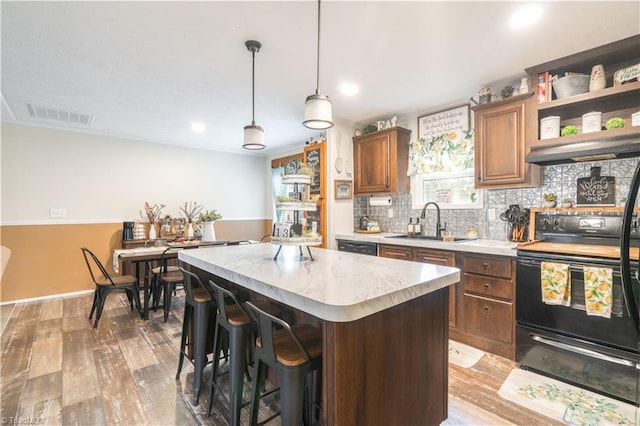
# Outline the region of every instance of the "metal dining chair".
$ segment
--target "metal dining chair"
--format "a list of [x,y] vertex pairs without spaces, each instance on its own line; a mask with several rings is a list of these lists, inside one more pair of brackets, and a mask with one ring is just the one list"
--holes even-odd
[[107,296],[114,291],[126,291],[132,310],[134,309],[134,301],[139,313],[141,310],[141,304],[139,294],[139,287],[137,278],[131,275],[111,276],[103,265],[94,253],[86,247],[82,247],[81,249],[90,274],[93,281],[96,286],[93,303],[88,320],[91,320],[95,311],[96,315],[93,328],[97,328],[98,323],[103,311],[105,301]]

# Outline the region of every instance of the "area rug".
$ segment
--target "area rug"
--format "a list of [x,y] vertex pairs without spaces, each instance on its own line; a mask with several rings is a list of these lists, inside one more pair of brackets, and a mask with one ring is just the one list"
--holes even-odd
[[484,352],[478,349],[472,347],[453,340],[449,340],[449,362],[464,368],[469,368],[476,364],[481,359],[484,354]]
[[592,392],[528,371],[520,369],[513,369],[500,389],[498,394],[503,398],[558,421],[573,425],[637,425],[636,408],[632,405]]

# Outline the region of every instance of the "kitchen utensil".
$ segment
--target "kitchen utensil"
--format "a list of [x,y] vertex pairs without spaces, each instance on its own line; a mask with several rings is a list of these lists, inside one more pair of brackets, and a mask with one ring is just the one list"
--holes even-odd
[[360,230],[368,230],[368,225],[370,221],[370,219],[366,216],[361,216],[359,220]]
[[343,160],[341,156],[341,148],[342,134],[340,133],[338,134],[337,149],[337,157],[336,157],[334,165],[337,172],[340,173],[342,172],[344,165]]

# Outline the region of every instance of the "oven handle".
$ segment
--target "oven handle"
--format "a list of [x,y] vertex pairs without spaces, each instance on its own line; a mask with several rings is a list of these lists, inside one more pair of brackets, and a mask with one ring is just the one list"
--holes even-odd
[[626,366],[634,367],[640,371],[640,364],[625,359],[607,355],[591,350],[548,339],[531,333],[530,336],[535,341],[562,349],[583,355]]
[[[530,266],[540,267],[542,261],[538,260],[523,259],[521,258],[516,261],[521,264],[525,265]],[[576,272],[583,272],[583,266],[581,265],[568,264],[570,270]],[[613,276],[619,277],[621,275],[616,268],[612,265],[602,265],[601,267],[611,268],[613,272]],[[597,264],[593,266],[598,266]]]

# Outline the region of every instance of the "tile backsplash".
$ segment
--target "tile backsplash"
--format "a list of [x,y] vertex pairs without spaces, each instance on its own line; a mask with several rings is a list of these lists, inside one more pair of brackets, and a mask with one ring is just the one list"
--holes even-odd
[[[517,204],[522,208],[540,207],[543,193],[556,193],[559,203],[562,199],[569,198],[575,203],[577,190],[576,183],[577,178],[589,176],[592,167],[601,167],[601,176],[614,176],[616,181],[616,204],[623,203],[628,191],[633,173],[640,158],[566,164],[543,167],[543,184],[538,188],[508,189],[485,190],[483,209],[441,209],[441,222],[446,225],[446,230],[457,236],[465,236],[471,227],[475,227],[480,238],[507,240],[507,230],[506,223],[497,217],[508,209],[509,205]],[[422,211],[412,209],[411,194],[391,194],[392,206],[377,207],[369,206],[368,202],[369,196],[354,196],[354,229],[358,228],[360,217],[365,215],[379,222],[384,232],[404,233],[410,217],[415,221]],[[421,220],[424,235],[435,235],[436,209],[429,208],[426,212],[426,218]],[[496,209],[496,219],[489,219],[489,209]],[[393,217],[388,218],[388,209],[393,209]]]

